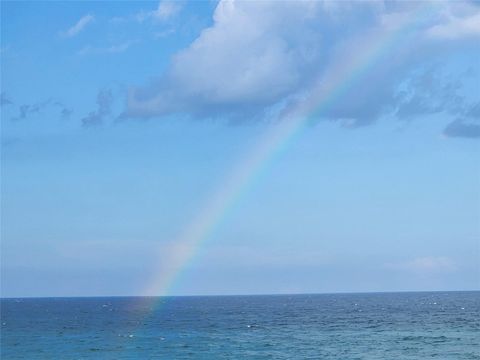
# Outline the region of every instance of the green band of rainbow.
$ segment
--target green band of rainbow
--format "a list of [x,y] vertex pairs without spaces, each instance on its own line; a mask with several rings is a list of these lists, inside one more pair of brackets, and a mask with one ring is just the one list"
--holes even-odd
[[389,27],[381,34],[375,31],[363,38],[362,49],[353,56],[346,56],[342,62],[334,65],[329,73],[321,77],[312,91],[307,98],[288,111],[277,124],[270,126],[267,132],[259,142],[231,172],[218,191],[185,229],[170,252],[168,261],[159,265],[155,271],[144,292],[145,296],[163,296],[168,295],[170,288],[181,272],[196,254],[200,246],[208,239],[225,217],[228,212],[242,196],[266,166],[304,130],[310,119],[320,117],[333,104],[343,97],[347,91],[360,82],[377,65],[391,54],[392,50],[400,48],[418,34],[418,28],[434,10],[434,3],[424,2],[416,9],[414,17],[410,12],[408,17],[396,19],[396,23]]

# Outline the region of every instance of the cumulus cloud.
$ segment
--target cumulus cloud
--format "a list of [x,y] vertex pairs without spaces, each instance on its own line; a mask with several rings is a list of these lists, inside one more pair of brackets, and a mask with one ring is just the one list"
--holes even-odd
[[[219,2],[214,13],[212,26],[204,30],[192,44],[175,55],[168,70],[148,84],[130,89],[123,117],[151,117],[175,114],[185,114],[198,117],[230,117],[238,119],[261,117],[273,108],[303,107],[307,113],[314,111],[319,98],[339,87],[328,86],[330,82],[342,83],[341,95],[316,117],[340,121],[351,126],[367,125],[387,113],[402,119],[440,112],[464,112],[460,107],[468,105],[462,93],[458,79],[438,78],[427,66],[450,55],[458,43],[449,41],[448,47],[441,40],[441,25],[470,30],[456,31],[455,39],[468,38],[475,32],[469,24],[480,14],[480,10],[468,4],[378,2],[265,1],[259,2],[225,0]],[[349,60],[363,57],[371,43],[378,43],[380,49],[388,48],[388,55],[375,53],[356,69],[349,68]],[[428,18],[411,22],[423,13],[425,5],[431,7]],[[473,44],[462,42],[461,47]],[[367,71],[369,76],[359,76]],[[344,73],[350,76],[343,80]]]
[[111,112],[111,108],[113,101],[113,96],[111,90],[105,89],[107,90],[100,90],[97,95],[97,108],[95,111],[91,111],[88,115],[81,119],[82,125],[86,127],[94,126],[102,124],[105,119]]
[[[319,7],[314,3],[303,2],[296,4],[289,2],[279,2],[279,7],[267,2],[220,2],[215,10],[213,27],[204,30],[191,46],[176,55],[168,73],[159,80],[147,87],[132,90],[129,99],[129,115],[142,116],[161,115],[178,111],[209,112],[210,108],[222,109],[227,112],[238,106],[257,109],[274,103],[298,88],[302,82],[307,80],[307,70],[312,69],[318,56],[317,45],[320,34],[313,29],[314,18],[309,16],[309,11]],[[295,34],[295,27],[304,23],[312,26],[312,33]],[[284,16],[292,27],[281,24]]]
[[62,36],[68,38],[73,37],[77,35],[82,31],[83,31],[88,24],[94,21],[94,16],[90,14],[88,14],[79,19],[76,24],[61,33]]

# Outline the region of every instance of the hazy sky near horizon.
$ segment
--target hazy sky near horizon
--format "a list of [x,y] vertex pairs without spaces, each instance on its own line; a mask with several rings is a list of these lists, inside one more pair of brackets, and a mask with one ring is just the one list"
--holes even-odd
[[309,111],[309,124],[262,167],[260,172],[215,227],[177,277],[169,293],[173,295],[429,290],[471,290],[480,288],[480,179],[479,156],[480,122],[480,9],[478,2],[407,2],[283,1],[39,2],[1,1],[1,113],[2,117],[1,296],[142,295],[159,264],[167,260],[178,236],[204,208],[236,167],[282,120],[288,110],[316,102],[316,89],[347,59],[362,56],[369,42],[403,23],[361,73],[341,83],[345,90],[323,112]]

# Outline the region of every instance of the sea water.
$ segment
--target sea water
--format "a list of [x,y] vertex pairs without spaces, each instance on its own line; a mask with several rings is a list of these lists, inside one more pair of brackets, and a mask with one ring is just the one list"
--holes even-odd
[[1,359],[414,359],[480,359],[480,292],[432,292],[428,293],[395,293],[241,296],[166,297],[162,298],[128,297],[1,299]]

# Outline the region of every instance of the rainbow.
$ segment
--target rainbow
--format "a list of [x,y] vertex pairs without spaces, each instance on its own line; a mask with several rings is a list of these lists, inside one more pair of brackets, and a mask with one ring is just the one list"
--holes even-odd
[[218,227],[235,204],[254,182],[267,165],[295,139],[302,133],[312,118],[317,118],[344,95],[350,89],[364,78],[370,71],[390,54],[394,48],[399,48],[415,35],[420,24],[433,9],[432,3],[422,3],[413,16],[396,19],[396,23],[380,34],[374,30],[366,37],[362,37],[362,48],[358,50],[355,56],[344,56],[343,62],[335,64],[330,72],[319,79],[310,94],[285,111],[278,123],[272,125],[260,140],[233,169],[214,195],[185,229],[169,250],[169,260],[154,270],[143,295],[148,296],[168,296],[171,286],[191,261],[202,245]]

